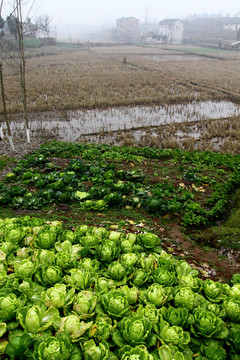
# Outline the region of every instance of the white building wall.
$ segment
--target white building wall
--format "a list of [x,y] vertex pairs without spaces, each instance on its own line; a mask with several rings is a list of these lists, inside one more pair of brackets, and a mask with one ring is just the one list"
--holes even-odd
[[240,24],[225,24],[223,27],[224,30],[230,30],[235,31],[240,29]]
[[173,28],[172,37],[172,43],[177,44],[181,44],[183,39],[183,22],[180,21],[176,21]]
[[184,25],[182,21],[178,20],[174,21],[167,24],[159,24],[159,35],[165,37],[166,37],[167,42],[173,44],[181,44],[183,39],[183,29]]
[[170,25],[161,25],[160,23],[159,28],[159,35],[162,36],[167,36],[170,40],[171,36],[171,30],[169,26]]

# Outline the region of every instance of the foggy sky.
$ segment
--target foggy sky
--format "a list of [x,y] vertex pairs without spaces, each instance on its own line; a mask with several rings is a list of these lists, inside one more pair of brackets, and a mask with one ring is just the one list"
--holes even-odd
[[[159,0],[36,0],[30,14],[31,18],[44,14],[48,14],[52,19],[54,25],[70,24],[94,25],[105,24],[113,22],[118,18],[125,16],[133,16],[143,21],[148,13],[148,19],[159,19],[159,21],[165,18],[177,18],[184,19],[187,15],[195,13],[199,14],[206,13],[210,14],[214,13],[224,17],[227,14],[234,16],[239,12],[240,17],[240,0],[234,0],[229,1],[225,0],[169,0],[165,1]],[[4,3],[3,15],[6,16],[11,9],[12,0],[5,0]],[[34,0],[22,0],[25,5],[27,9],[27,4],[31,5]]]

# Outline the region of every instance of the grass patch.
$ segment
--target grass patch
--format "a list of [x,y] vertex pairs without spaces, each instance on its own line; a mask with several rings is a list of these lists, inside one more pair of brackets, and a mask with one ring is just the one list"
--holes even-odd
[[0,170],[3,170],[6,166],[11,165],[17,162],[16,161],[13,157],[9,157],[4,155],[2,156],[0,156]]
[[200,242],[218,248],[234,249],[236,250],[240,249],[240,220],[239,222],[240,216],[240,207],[239,198],[240,190],[238,190],[234,196],[235,204],[235,208],[232,209],[232,212],[225,222],[223,222],[217,226],[214,226],[205,231],[202,229],[201,233],[195,236],[195,239]]

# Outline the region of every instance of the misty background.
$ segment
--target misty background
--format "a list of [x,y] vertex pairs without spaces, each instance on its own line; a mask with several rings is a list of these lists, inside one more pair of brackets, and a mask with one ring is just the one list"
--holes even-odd
[[[182,20],[206,17],[240,16],[240,5],[239,0],[224,1],[214,0],[211,1],[207,0],[196,1],[188,0],[174,0],[165,2],[157,0],[90,0],[86,1],[80,0],[23,0],[24,15],[29,17],[33,20],[40,15],[48,15],[51,20],[51,35],[59,40],[75,41],[98,40],[106,38],[107,31],[116,26],[116,20],[122,17],[136,17],[142,24],[146,23],[150,24],[153,28],[158,26],[159,21],[168,18],[177,18]],[[5,0],[4,3],[2,15],[6,17],[11,11],[13,7],[13,0]]]

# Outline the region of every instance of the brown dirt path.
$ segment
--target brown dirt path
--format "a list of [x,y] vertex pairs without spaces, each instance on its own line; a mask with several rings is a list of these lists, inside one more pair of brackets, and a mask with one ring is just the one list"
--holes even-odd
[[202,248],[192,241],[189,240],[182,232],[178,224],[171,223],[168,232],[168,237],[177,243],[182,250],[184,257],[187,261],[196,265],[204,277],[208,277],[214,280],[221,280],[225,281],[230,280],[233,274],[240,272],[240,265],[237,260],[240,254],[239,250],[234,253],[230,252],[226,252],[225,256],[222,256],[220,251],[209,249]]

